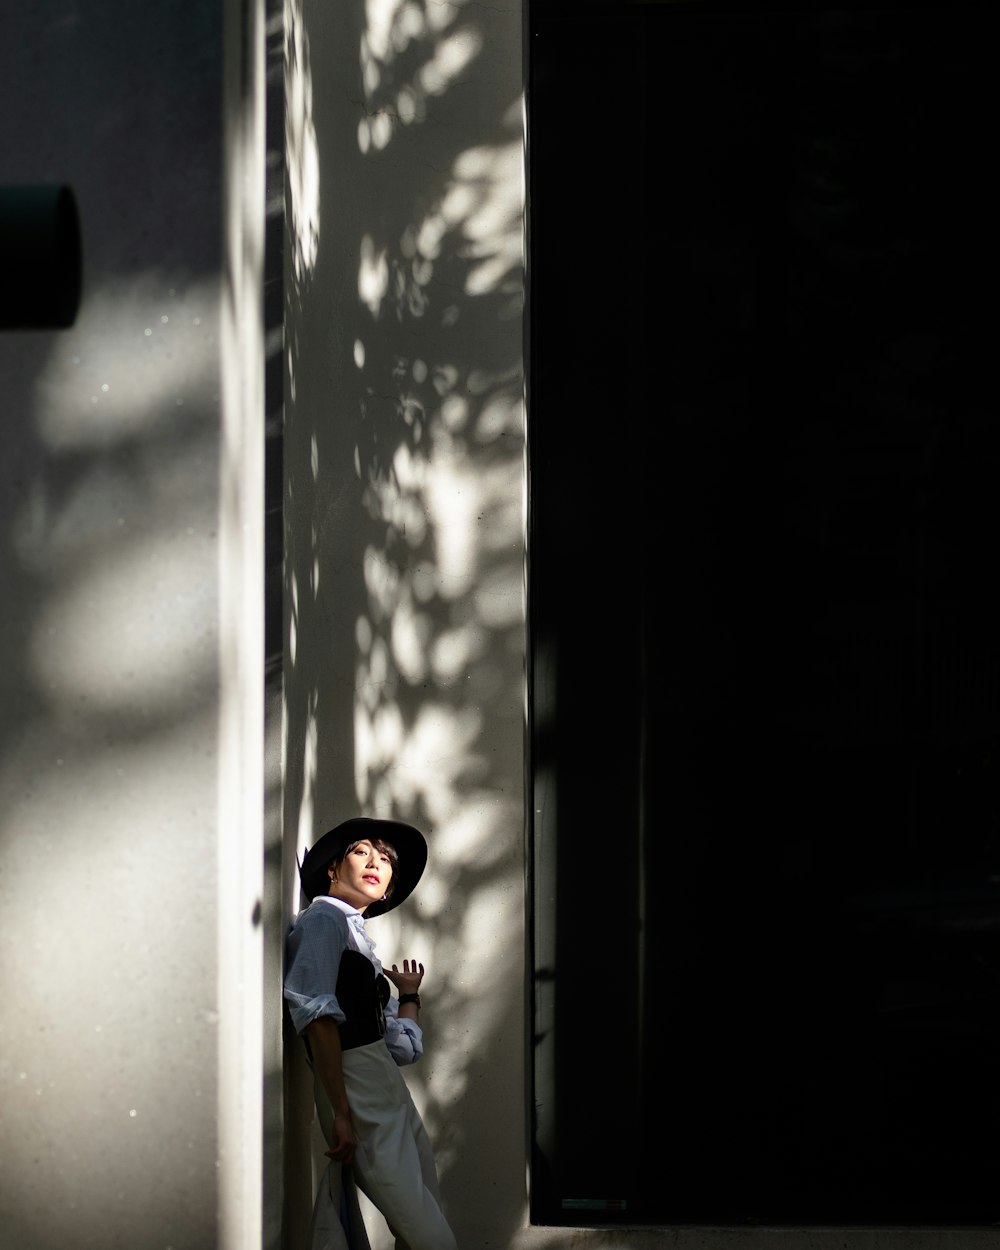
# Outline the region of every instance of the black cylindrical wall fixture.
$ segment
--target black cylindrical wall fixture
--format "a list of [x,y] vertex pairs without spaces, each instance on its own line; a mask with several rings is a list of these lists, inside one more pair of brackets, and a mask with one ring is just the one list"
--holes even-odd
[[73,324],[79,306],[82,282],[82,252],[79,216],[74,194],[67,185],[0,187],[0,330],[65,328]]

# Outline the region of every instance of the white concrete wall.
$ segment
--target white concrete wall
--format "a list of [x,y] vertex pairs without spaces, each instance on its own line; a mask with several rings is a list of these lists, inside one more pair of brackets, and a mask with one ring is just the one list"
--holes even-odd
[[[354,812],[410,817],[430,835],[430,867],[414,902],[369,926],[383,956],[424,960],[427,1058],[410,1073],[410,1085],[436,1144],[447,1210],[464,1247],[505,1247],[525,1219],[523,732],[522,80],[520,6],[287,0],[289,237],[287,262],[286,525],[289,611],[286,665],[286,863],[317,834]],[[291,1139],[306,1113],[301,1101],[288,1117]],[[374,1219],[374,1246],[387,1246],[383,1224]]]
[[[254,1243],[259,1225],[260,975],[252,895],[260,869],[259,654],[255,641],[259,552],[254,449],[261,441],[253,372],[260,357],[252,206],[259,126],[252,109],[260,35],[250,30],[249,57],[240,55],[253,5],[232,3],[224,41],[224,4],[42,1],[5,10],[1,53],[0,182],[70,182],[80,202],[84,248],[84,300],[72,330],[0,334],[0,633],[4,654],[0,703],[0,1173],[0,1245],[25,1250],[78,1247],[189,1250]],[[228,48],[236,75],[223,72]]]

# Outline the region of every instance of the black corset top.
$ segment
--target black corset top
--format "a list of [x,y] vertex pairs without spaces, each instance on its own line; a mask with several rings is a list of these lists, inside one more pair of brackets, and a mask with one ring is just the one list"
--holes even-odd
[[377,973],[371,961],[359,952],[348,949],[341,956],[336,989],[337,1000],[347,1019],[339,1027],[342,1050],[349,1050],[381,1039],[385,1034],[384,1008],[390,996],[389,983],[383,975]]

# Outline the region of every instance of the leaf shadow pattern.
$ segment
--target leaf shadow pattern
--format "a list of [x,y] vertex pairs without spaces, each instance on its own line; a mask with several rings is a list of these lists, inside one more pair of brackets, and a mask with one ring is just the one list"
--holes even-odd
[[[436,1146],[446,1206],[462,1244],[504,1245],[524,1219],[524,1102],[510,1093],[523,1087],[523,591],[522,214],[523,204],[520,10],[460,4],[343,4],[331,12],[305,1],[290,5],[287,74],[309,73],[309,85],[288,92],[288,135],[311,136],[315,154],[315,213],[291,208],[286,288],[285,548],[286,552],[285,807],[286,860],[352,811],[408,818],[429,832],[431,867],[411,905],[371,925],[384,959],[418,955],[428,966],[427,1058],[407,1076]],[[311,157],[289,147],[289,188],[306,186]]]

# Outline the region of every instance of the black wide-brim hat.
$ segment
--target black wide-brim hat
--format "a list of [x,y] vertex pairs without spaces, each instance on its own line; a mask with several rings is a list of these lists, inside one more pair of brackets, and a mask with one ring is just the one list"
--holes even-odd
[[341,857],[348,846],[360,840],[383,840],[395,849],[398,860],[393,872],[393,887],[390,899],[372,903],[364,911],[366,919],[383,914],[403,903],[414,890],[425,868],[427,859],[427,844],[422,834],[414,827],[402,822],[378,818],[356,817],[343,822],[325,834],[306,852],[299,870],[302,889],[310,902],[319,895],[328,893],[330,882],[327,870],[332,861]]

